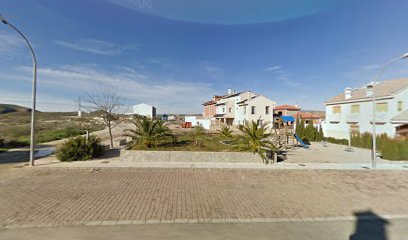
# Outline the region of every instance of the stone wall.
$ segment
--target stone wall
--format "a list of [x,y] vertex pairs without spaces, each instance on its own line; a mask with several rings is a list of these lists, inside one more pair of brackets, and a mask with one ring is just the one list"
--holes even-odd
[[262,163],[262,160],[259,155],[251,153],[245,152],[199,152],[177,151],[147,151],[125,150],[121,150],[120,156],[120,160],[123,161],[148,162],[221,162],[244,163]]

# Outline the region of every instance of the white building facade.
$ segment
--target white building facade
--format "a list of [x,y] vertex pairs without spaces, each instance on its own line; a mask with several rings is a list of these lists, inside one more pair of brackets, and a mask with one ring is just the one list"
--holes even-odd
[[251,122],[253,121],[259,124],[271,124],[273,121],[274,107],[276,106],[276,102],[269,99],[261,95],[257,95],[259,96],[254,96],[249,99],[244,100],[238,103],[238,109],[236,112],[235,124],[240,125],[238,124],[243,124],[246,122]]
[[325,102],[326,108],[326,119],[323,124],[323,129],[325,137],[331,137],[339,139],[348,139],[350,134],[357,133],[372,132],[373,128],[373,102],[372,104],[373,94],[375,94],[376,104],[375,108],[376,114],[376,133],[381,134],[385,133],[390,137],[395,137],[399,128],[404,124],[404,119],[397,121],[392,120],[397,116],[407,110],[408,102],[408,79],[400,79],[396,80],[390,80],[374,84],[370,84],[365,87],[357,89],[346,88],[343,93]]
[[148,117],[150,118],[154,118],[156,115],[156,108],[150,105],[143,103],[141,103],[133,106],[133,110],[132,114],[135,114]]
[[243,91],[245,92],[233,93],[229,94],[225,96],[216,103],[216,114],[214,117],[219,124],[235,125],[239,125],[243,124],[248,121],[253,121],[261,123],[271,123],[273,120],[273,113],[276,102],[273,101],[261,95],[258,95],[249,91]]

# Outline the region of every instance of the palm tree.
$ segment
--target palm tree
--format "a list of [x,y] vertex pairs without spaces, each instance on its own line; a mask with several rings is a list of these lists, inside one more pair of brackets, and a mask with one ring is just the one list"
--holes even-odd
[[233,132],[229,126],[227,125],[222,126],[219,130],[218,128],[218,131],[222,136],[227,137],[232,137],[232,132]]
[[268,158],[266,156],[266,151],[273,151],[277,149],[276,147],[268,138],[271,134],[267,133],[268,127],[264,124],[258,124],[253,121],[250,123],[246,122],[243,127],[241,131],[242,131],[241,141],[242,147],[251,151],[259,155],[262,159],[265,164],[269,163],[268,162]]
[[151,148],[155,146],[158,140],[166,136],[172,136],[171,131],[165,124],[165,122],[159,119],[153,119],[143,116],[136,116],[132,119],[128,121],[133,124],[134,124],[135,128],[133,129],[125,129],[125,136],[132,137],[132,146],[139,145],[146,148]]

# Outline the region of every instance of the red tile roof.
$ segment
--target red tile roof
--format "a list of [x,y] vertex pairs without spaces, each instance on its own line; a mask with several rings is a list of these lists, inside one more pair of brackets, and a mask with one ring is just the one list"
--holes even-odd
[[202,104],[202,105],[207,106],[208,105],[212,105],[216,103],[216,101],[211,100],[209,101],[208,101]]
[[292,116],[295,118],[304,119],[319,119],[321,118],[317,115],[311,114],[312,113],[302,112],[298,112]]
[[290,110],[297,111],[301,109],[295,106],[289,105],[279,105],[281,106],[277,106],[276,105],[275,110]]

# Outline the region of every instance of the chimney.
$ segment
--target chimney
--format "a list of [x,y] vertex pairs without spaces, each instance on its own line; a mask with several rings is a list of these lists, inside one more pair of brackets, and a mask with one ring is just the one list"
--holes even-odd
[[367,84],[366,89],[366,96],[368,97],[372,97],[373,95],[373,90],[374,84],[373,82],[369,82],[371,83]]
[[350,87],[346,87],[348,88],[345,88],[344,93],[345,99],[350,99],[352,96],[352,89]]
[[230,87],[227,92],[228,96],[229,95],[233,94],[233,91]]

